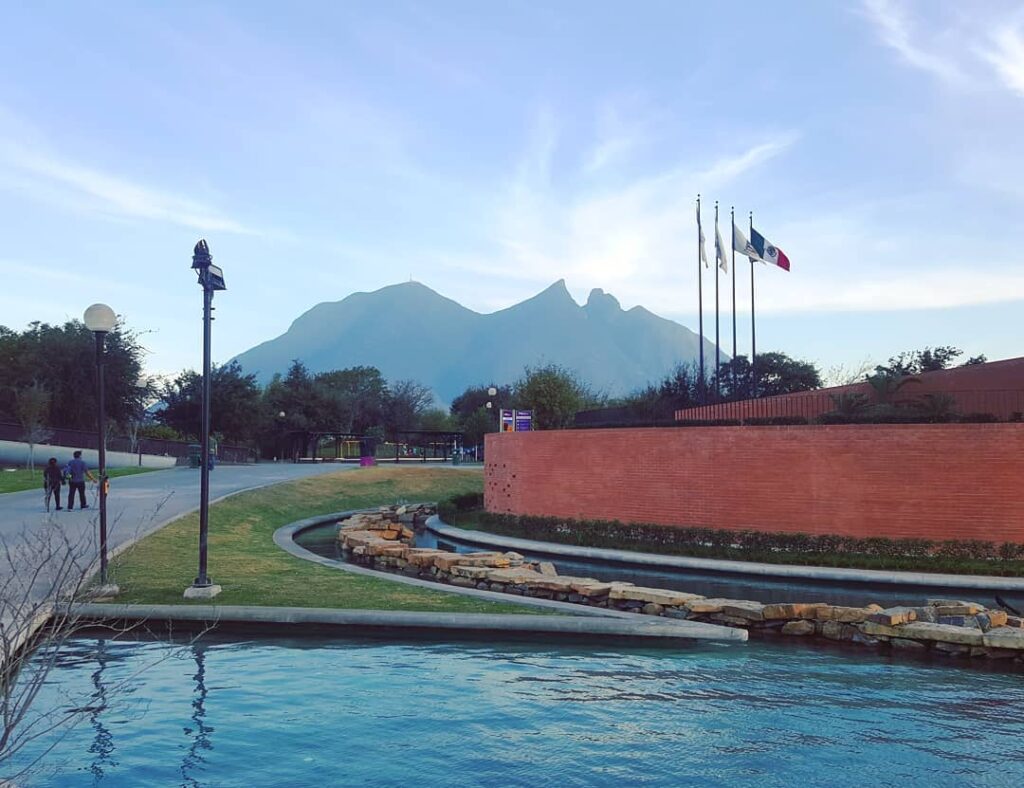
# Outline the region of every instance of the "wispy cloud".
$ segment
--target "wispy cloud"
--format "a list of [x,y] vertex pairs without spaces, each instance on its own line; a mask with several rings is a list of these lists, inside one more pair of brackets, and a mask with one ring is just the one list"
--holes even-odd
[[997,74],[1008,88],[1024,97],[1024,33],[1018,28],[1008,26],[995,31],[991,37],[991,46],[985,48],[983,55],[991,63]]
[[651,141],[654,116],[637,96],[628,96],[606,100],[598,111],[596,121],[596,140],[592,147],[586,152],[582,167],[584,173],[592,175],[627,158],[629,154]]
[[933,52],[923,46],[915,37],[904,7],[890,0],[863,0],[863,8],[867,17],[876,27],[883,42],[898,53],[909,65],[927,72],[951,85],[964,86],[968,81],[964,72],[950,57],[950,52]]
[[112,217],[160,221],[204,231],[220,231],[243,234],[259,234],[253,230],[198,201],[138,184],[112,174],[8,141],[0,140],[0,187],[6,186],[29,192],[40,199]]
[[627,303],[639,303],[641,281],[656,290],[677,271],[677,261],[694,228],[692,202],[696,192],[720,190],[789,149],[800,136],[791,131],[758,142],[740,151],[723,155],[704,168],[688,161],[622,182],[621,174],[599,179],[600,172],[585,173],[581,181],[577,168],[557,166],[574,155],[570,149],[560,155],[558,121],[546,110],[537,114],[530,140],[491,220],[493,236],[500,250],[495,258],[445,256],[444,265],[495,275],[522,283],[509,294],[509,303],[526,294],[527,282],[537,286],[564,276],[574,283],[612,288]]

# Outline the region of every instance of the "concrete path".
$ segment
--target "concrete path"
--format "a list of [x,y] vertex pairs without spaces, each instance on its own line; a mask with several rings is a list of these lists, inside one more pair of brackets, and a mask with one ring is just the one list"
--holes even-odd
[[[110,552],[129,544],[174,519],[199,508],[200,471],[185,467],[112,479],[108,504],[108,543]],[[98,557],[98,525],[97,494],[95,486],[87,484],[87,501],[91,509],[71,510],[45,512],[42,490],[0,494],[0,538],[9,544],[17,543],[24,531],[57,526],[72,544],[91,544],[91,557]],[[295,479],[352,469],[357,466],[345,464],[316,464],[263,463],[243,466],[218,466],[210,475],[210,501],[241,491]],[[0,581],[11,571],[8,562],[0,562]],[[62,505],[66,505],[67,486],[62,491]]]

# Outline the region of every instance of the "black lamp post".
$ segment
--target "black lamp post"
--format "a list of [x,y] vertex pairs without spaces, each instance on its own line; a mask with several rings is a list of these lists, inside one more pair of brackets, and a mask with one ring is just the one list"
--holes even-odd
[[101,595],[107,596],[118,593],[116,587],[108,585],[107,512],[107,485],[105,444],[106,440],[105,413],[104,351],[105,335],[114,329],[116,322],[116,315],[110,307],[104,304],[94,304],[85,311],[84,322],[87,328],[94,333],[96,350],[97,384],[99,504],[99,538]]
[[201,409],[201,464],[199,558],[199,572],[191,586],[185,590],[184,598],[210,598],[220,593],[221,587],[212,583],[207,573],[208,543],[210,409],[211,385],[211,339],[212,301],[214,292],[226,289],[222,268],[212,264],[212,258],[205,240],[199,240],[194,249],[192,268],[197,271],[198,282],[203,289],[204,299],[203,322],[203,387]]

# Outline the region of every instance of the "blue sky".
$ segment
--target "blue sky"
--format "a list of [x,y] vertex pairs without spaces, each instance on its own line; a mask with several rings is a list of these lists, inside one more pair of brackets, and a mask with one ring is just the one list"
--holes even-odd
[[[758,346],[816,360],[823,366],[882,360],[901,349],[947,343],[994,358],[1022,355],[1020,317],[1024,296],[1024,253],[1014,236],[1024,204],[1024,5],[1007,2],[593,2],[457,3],[38,3],[7,6],[0,75],[0,323],[20,329],[32,320],[60,321],[104,300],[145,335],[151,371],[168,372],[199,364],[200,294],[188,267],[194,241],[205,236],[231,288],[216,298],[214,356],[221,360],[278,334],[313,304],[413,278],[481,312],[507,307],[563,277],[579,302],[595,286],[697,329],[694,196],[703,193],[706,235],[713,239],[713,201],[747,218],[791,257],[793,272],[757,267]],[[740,352],[749,350],[749,264],[742,263],[738,285]],[[723,298],[723,339],[729,336],[729,309]],[[708,276],[704,303],[714,303]]]

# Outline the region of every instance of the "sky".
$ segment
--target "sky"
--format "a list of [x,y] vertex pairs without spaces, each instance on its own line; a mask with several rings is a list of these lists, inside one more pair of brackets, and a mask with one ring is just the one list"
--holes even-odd
[[[697,193],[712,257],[716,199],[727,239],[730,208],[787,253],[793,270],[755,266],[758,350],[780,350],[829,368],[880,362],[904,349],[951,344],[992,359],[1023,356],[1024,250],[1014,236],[1024,205],[1024,4],[997,0],[702,2],[351,2],[127,3],[107,2],[7,4],[0,73],[0,325],[21,330],[31,321],[63,322],[97,301],[110,304],[143,339],[149,372],[168,373],[201,364],[201,294],[189,267],[194,242],[205,237],[230,289],[215,296],[214,359],[220,361],[279,334],[314,304],[414,279],[479,312],[496,311],[533,295],[561,277],[580,303],[593,287],[697,329]],[[737,278],[738,353],[750,352],[750,264],[741,258]],[[731,279],[720,279],[722,348],[732,352]],[[704,273],[705,334],[714,339],[714,267]]]

